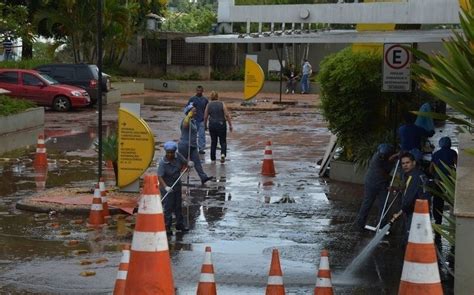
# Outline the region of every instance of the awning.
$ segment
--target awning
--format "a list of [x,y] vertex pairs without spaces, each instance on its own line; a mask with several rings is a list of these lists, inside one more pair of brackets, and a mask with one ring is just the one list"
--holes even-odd
[[300,32],[296,30],[290,34],[286,34],[282,32],[272,33],[267,32],[259,34],[255,33],[249,34],[235,34],[215,35],[192,37],[188,37],[184,40],[189,43],[304,43],[397,43],[425,43],[440,42],[454,35],[452,30],[445,29],[443,30],[417,30],[379,31],[368,31],[360,32],[353,30],[337,30],[310,32]]

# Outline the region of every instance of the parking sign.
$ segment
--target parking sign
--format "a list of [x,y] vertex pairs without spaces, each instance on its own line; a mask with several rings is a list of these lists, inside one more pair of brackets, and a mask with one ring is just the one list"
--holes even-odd
[[383,71],[383,82],[382,91],[389,92],[411,92],[411,80],[410,76],[411,72],[411,52],[406,47],[411,47],[411,44],[400,44],[386,43],[384,46]]

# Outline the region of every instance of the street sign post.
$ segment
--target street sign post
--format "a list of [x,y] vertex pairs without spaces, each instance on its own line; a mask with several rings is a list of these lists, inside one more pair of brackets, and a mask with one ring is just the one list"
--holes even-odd
[[383,75],[383,82],[382,91],[387,92],[411,92],[411,52],[406,47],[411,47],[411,44],[399,44],[387,43],[384,44]]

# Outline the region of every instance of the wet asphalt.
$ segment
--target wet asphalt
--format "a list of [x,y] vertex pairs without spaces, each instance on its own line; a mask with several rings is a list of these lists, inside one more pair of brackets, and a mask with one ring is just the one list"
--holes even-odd
[[[403,260],[399,231],[397,226],[357,271],[349,277],[341,275],[347,266],[373,237],[373,232],[357,232],[352,227],[362,196],[363,186],[338,182],[318,177],[318,160],[322,158],[330,135],[320,110],[308,99],[283,111],[263,112],[233,112],[234,132],[228,135],[228,158],[225,164],[210,162],[208,149],[202,159],[205,171],[217,179],[202,187],[195,172],[190,173],[190,186],[184,188],[184,215],[191,230],[187,233],[176,233],[169,242],[175,284],[178,294],[195,294],[205,247],[211,245],[218,294],[263,294],[266,285],[272,249],[279,249],[287,294],[313,294],[320,250],[328,249],[335,294],[397,294]],[[83,224],[76,224],[72,221],[86,217],[57,214],[41,214],[16,210],[15,205],[18,200],[29,197],[37,191],[35,172],[29,160],[34,157],[34,147],[1,156],[19,160],[0,163],[0,293],[19,294],[107,294],[112,292],[120,256],[120,244],[131,242],[133,218],[122,219],[114,218],[113,225],[100,231],[88,231]],[[96,109],[86,109],[64,114],[47,111],[45,127],[49,159],[55,159],[49,166],[46,188],[61,187],[92,187],[97,173],[93,143],[97,136]],[[179,139],[179,123],[182,117],[181,108],[158,105],[142,106],[142,117],[148,122],[156,137],[156,161],[163,155],[162,142]],[[260,172],[265,142],[271,140],[277,176],[272,178],[262,177]],[[109,105],[104,108],[104,131],[107,135],[116,129],[117,105]],[[447,294],[451,293],[452,280],[442,271],[442,280]],[[85,270],[96,271],[94,276],[85,277],[80,275]],[[295,203],[279,203],[280,198],[292,198]],[[77,160],[64,165],[59,159]],[[156,167],[149,167],[150,172],[156,171]],[[444,244],[443,253],[449,251]]]

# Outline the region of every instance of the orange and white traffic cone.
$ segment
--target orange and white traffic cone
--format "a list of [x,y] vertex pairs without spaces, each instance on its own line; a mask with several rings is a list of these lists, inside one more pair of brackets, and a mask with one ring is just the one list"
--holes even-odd
[[205,252],[205,258],[201,270],[201,274],[199,282],[197,291],[197,295],[217,295],[216,286],[214,275],[214,269],[211,258],[211,247],[206,247]]
[[319,269],[317,274],[317,278],[316,285],[314,291],[314,295],[333,295],[333,289],[331,279],[330,267],[329,266],[328,251],[326,250],[322,250],[321,253],[320,264]]
[[276,174],[273,160],[271,146],[271,141],[267,141],[267,142],[264,154],[264,159],[263,161],[261,173],[263,176],[267,176],[274,177]]
[[101,176],[99,183],[99,189],[101,194],[101,198],[103,209],[103,215],[106,219],[111,217],[110,214],[108,206],[107,197],[107,195],[105,187],[104,179]]
[[47,155],[46,151],[44,135],[40,134],[38,137],[37,144],[36,152],[34,160],[34,166],[39,167],[41,167],[48,166],[47,159]]
[[94,191],[94,195],[88,222],[87,225],[89,227],[101,227],[105,225],[105,222],[103,214],[103,209],[100,190],[97,184],[96,187]]
[[114,289],[113,295],[124,295],[125,293],[125,285],[129,266],[130,256],[130,245],[128,244],[123,246],[122,255],[122,256],[119,267],[115,284]]
[[143,191],[139,203],[138,213],[132,243],[130,261],[125,290],[125,294],[154,294],[173,295],[175,292],[166,232],[160,194],[157,185],[157,175],[145,175]]
[[34,166],[36,190],[39,192],[40,191],[44,191],[46,186],[46,182],[48,170],[48,166]]
[[283,276],[280,264],[279,254],[277,249],[273,249],[272,253],[272,257],[267,286],[266,291],[266,295],[285,295],[285,290],[283,282]]
[[415,204],[415,208],[411,224],[408,241],[405,254],[404,262],[398,295],[419,294],[442,295],[443,291],[440,278],[437,260],[437,256],[433,239],[432,227],[430,221],[428,201],[418,199]]

